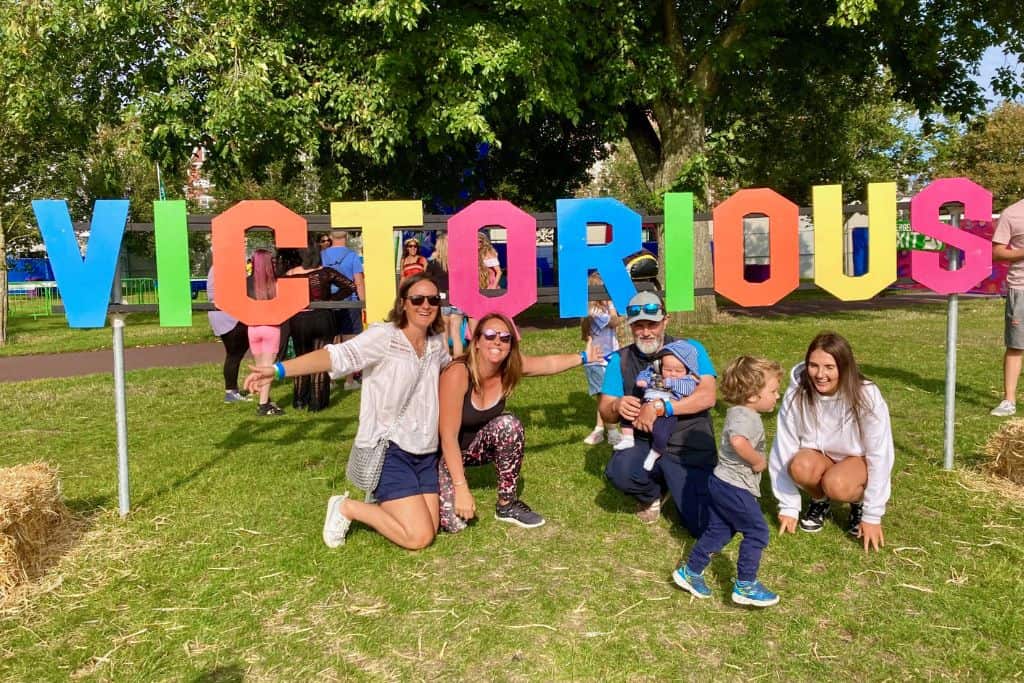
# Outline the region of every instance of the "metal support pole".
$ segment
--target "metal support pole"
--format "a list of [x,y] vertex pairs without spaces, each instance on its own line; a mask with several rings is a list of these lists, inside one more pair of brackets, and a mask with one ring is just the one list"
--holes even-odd
[[126,396],[125,383],[124,342],[124,317],[120,315],[113,315],[111,319],[113,331],[114,375],[115,391],[115,403],[118,457],[118,490],[119,512],[122,518],[126,517],[130,510],[128,454],[127,443]]
[[[947,308],[945,400],[944,423],[944,469],[948,471],[954,468],[954,432],[957,362],[958,310],[958,294],[949,294]],[[949,270],[956,270],[960,267],[959,250],[955,248],[949,248]],[[956,209],[951,212],[953,228],[959,228],[960,220],[960,211]]]

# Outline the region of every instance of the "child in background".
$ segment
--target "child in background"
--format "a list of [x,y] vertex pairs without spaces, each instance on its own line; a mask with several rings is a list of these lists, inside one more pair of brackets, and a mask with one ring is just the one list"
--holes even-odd
[[693,547],[685,564],[673,572],[672,577],[676,584],[698,598],[707,598],[712,595],[702,575],[712,554],[720,551],[737,532],[743,534],[737,565],[737,576],[732,593],[732,601],[738,604],[764,607],[778,604],[779,596],[766,588],[757,578],[762,553],[769,540],[769,531],[759,504],[761,474],[767,466],[764,429],[759,413],[772,412],[779,397],[779,385],[782,373],[779,363],[762,358],[743,356],[734,360],[725,370],[721,385],[723,397],[733,405],[728,409],[720,443],[718,464],[709,480],[710,513],[708,527]]
[[[588,385],[589,396],[597,396],[600,392],[607,364],[606,356],[618,350],[620,346],[617,337],[617,330],[620,320],[611,300],[591,300],[588,316],[582,319],[581,326],[582,340],[587,343],[585,351],[588,363],[583,366]],[[593,445],[601,443],[605,438],[605,426],[598,411],[594,430],[582,441],[586,444]],[[608,440],[613,446],[621,440],[621,433],[616,425],[608,427]],[[593,287],[604,286],[599,274],[595,272],[588,278],[588,286]]]
[[[643,464],[645,471],[651,471],[658,458],[667,450],[668,442],[676,427],[677,418],[671,411],[668,401],[685,397],[692,394],[700,380],[693,369],[697,367],[697,352],[694,346],[682,340],[667,343],[656,355],[654,363],[637,374],[634,391],[647,403],[655,401],[661,402],[656,407],[657,417],[652,428],[651,448]],[[632,447],[634,442],[631,430],[614,449],[621,450]]]

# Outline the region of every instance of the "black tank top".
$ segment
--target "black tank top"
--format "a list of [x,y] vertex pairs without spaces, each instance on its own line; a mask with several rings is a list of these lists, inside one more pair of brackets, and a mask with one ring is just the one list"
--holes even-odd
[[472,387],[471,383],[464,398],[462,413],[462,420],[459,435],[459,443],[461,451],[466,451],[476,436],[479,430],[490,421],[503,413],[505,405],[505,397],[503,396],[491,407],[479,411],[472,403]]

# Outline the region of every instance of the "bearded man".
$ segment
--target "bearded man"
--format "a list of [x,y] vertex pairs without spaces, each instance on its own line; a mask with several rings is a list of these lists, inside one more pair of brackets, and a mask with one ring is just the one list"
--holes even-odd
[[[631,299],[626,309],[627,322],[634,341],[609,357],[599,402],[599,410],[606,425],[621,421],[632,422],[635,446],[614,452],[605,469],[605,474],[614,487],[637,499],[637,517],[646,524],[658,520],[665,495],[671,495],[683,524],[696,539],[704,530],[708,521],[708,479],[717,462],[716,442],[710,412],[716,401],[716,372],[708,354],[700,343],[692,339],[685,340],[696,348],[698,361],[695,370],[701,380],[692,394],[683,398],[643,403],[641,391],[635,391],[637,375],[652,363],[661,347],[674,339],[666,335],[669,318],[660,297],[650,292],[640,292]],[[658,458],[650,472],[644,469],[644,461],[651,447],[651,431],[655,418],[666,413],[678,417],[676,428],[669,440],[667,452]]]

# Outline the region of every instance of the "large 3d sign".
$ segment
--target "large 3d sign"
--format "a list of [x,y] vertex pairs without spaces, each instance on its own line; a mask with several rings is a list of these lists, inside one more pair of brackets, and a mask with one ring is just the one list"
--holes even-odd
[[[448,219],[450,302],[474,318],[494,310],[513,317],[536,302],[536,220],[507,201],[480,200]],[[799,285],[798,206],[770,189],[742,189],[713,210],[715,291],[743,306],[768,306],[785,297]],[[613,198],[563,199],[557,202],[557,247],[560,316],[586,316],[589,271],[599,272],[617,308],[622,311],[635,291],[622,258],[641,249],[641,216]],[[65,201],[35,200],[33,206],[71,327],[102,327],[128,213],[127,200],[98,200],[95,205],[85,257],[81,255]],[[247,296],[245,285],[245,231],[258,225],[274,230],[276,247],[306,247],[306,220],[273,200],[248,200],[237,204],[212,220],[212,243],[218,306],[247,324],[278,324],[308,305],[308,292],[303,282],[281,280],[275,300],[256,301]],[[896,187],[892,182],[868,185],[869,245],[867,272],[856,277],[843,273],[843,228],[841,186],[833,185],[813,188],[815,283],[841,300],[868,300],[896,281]],[[911,204],[911,229],[962,250],[964,259],[957,271],[942,267],[937,252],[913,250],[910,276],[922,285],[942,294],[966,292],[992,273],[990,242],[942,223],[938,213],[943,204],[963,203],[968,220],[991,221],[992,193],[965,178],[936,180],[916,195]],[[419,201],[336,202],[331,205],[331,226],[362,230],[368,321],[383,319],[395,296],[393,230],[423,225],[422,205]],[[186,211],[183,201],[157,201],[154,207],[161,326],[189,326],[191,315]],[[666,306],[670,312],[694,309],[693,201],[690,193],[665,194],[664,223]],[[507,292],[491,298],[480,292],[476,231],[489,226],[504,227],[507,235]],[[752,283],[744,278],[743,219],[751,214],[768,216],[770,278]],[[587,225],[610,225],[612,238],[605,244],[587,245]]]

